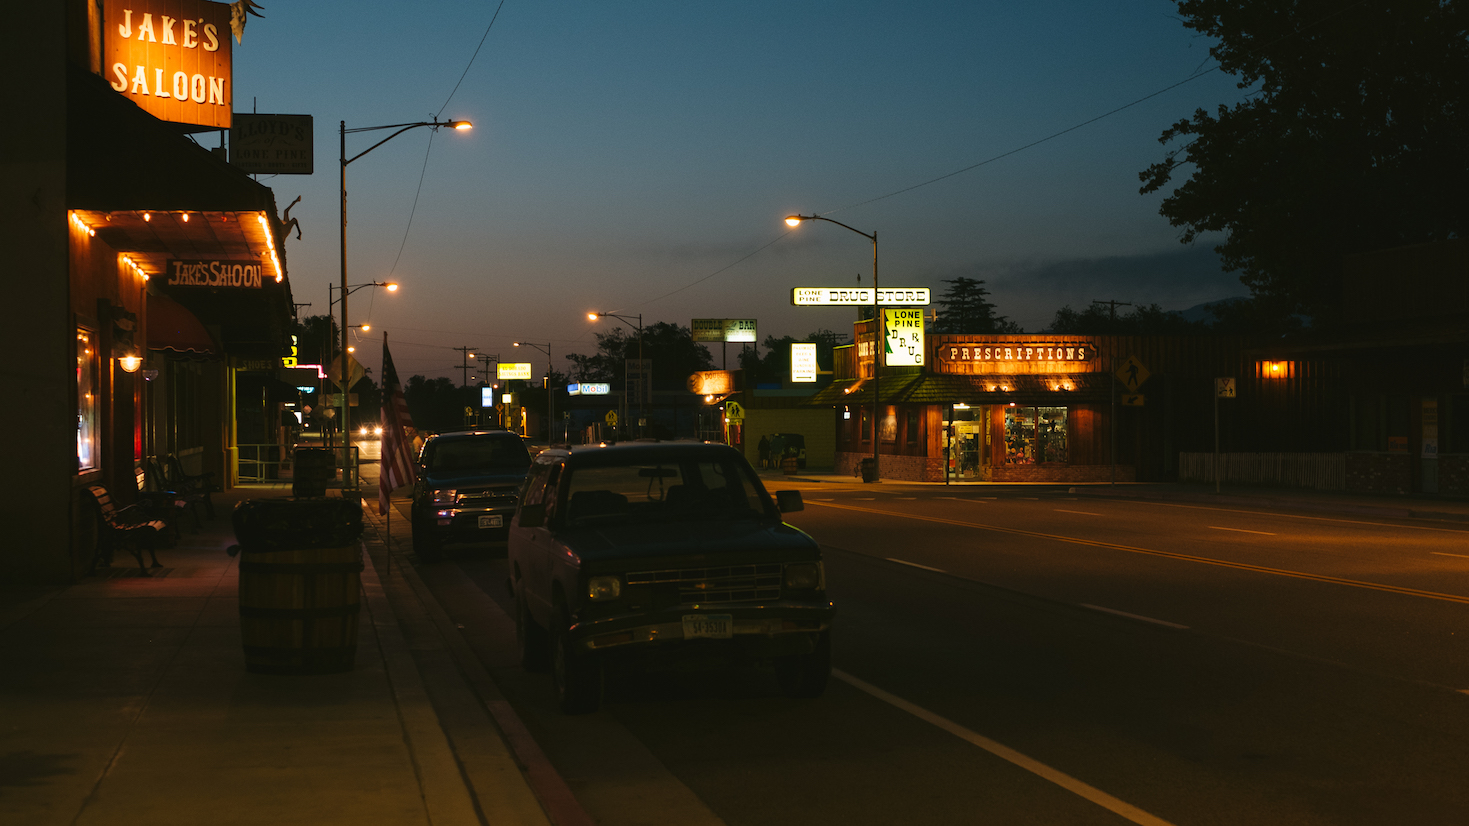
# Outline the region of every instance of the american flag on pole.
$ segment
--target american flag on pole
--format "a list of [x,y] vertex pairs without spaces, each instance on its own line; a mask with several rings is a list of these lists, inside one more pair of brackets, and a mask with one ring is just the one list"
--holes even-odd
[[407,437],[407,429],[413,426],[401,385],[388,347],[387,336],[385,332],[382,360],[383,394],[381,457],[379,480],[379,515],[388,514],[391,492],[415,481],[415,467],[412,454],[412,446]]

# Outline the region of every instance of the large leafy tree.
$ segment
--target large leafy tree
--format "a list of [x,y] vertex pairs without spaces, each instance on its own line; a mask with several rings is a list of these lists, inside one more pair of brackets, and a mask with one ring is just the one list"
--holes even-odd
[[1469,11],[1461,0],[1183,0],[1177,4],[1185,26],[1217,40],[1211,52],[1222,70],[1239,78],[1239,88],[1251,90],[1245,102],[1210,113],[1202,109],[1164,131],[1159,142],[1182,144],[1140,174],[1143,194],[1162,191],[1189,166],[1189,177],[1164,199],[1160,211],[1189,243],[1206,231],[1228,234],[1217,248],[1227,270],[1235,271],[1265,305],[1329,317],[1343,254],[1462,236],[1469,224],[1469,74]]
[[[712,357],[706,346],[693,342],[689,328],[665,322],[657,322],[642,328],[642,358],[652,361],[654,385],[683,384],[691,373],[712,369]],[[568,354],[565,358],[573,364],[569,372],[579,381],[610,381],[622,379],[624,372],[624,360],[639,358],[639,342],[636,331],[619,326],[606,333],[596,333],[597,351],[594,355]]]
[[940,308],[931,329],[932,333],[953,334],[1015,333],[1023,332],[1019,326],[1005,317],[994,315],[995,305],[987,300],[990,292],[984,287],[985,281],[962,276],[954,279],[946,279],[942,282],[949,285],[937,303]]

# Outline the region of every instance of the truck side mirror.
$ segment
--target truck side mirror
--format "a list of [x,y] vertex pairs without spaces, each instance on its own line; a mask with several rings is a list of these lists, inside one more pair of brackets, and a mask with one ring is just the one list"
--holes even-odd
[[522,505],[518,515],[518,525],[523,528],[531,528],[540,527],[545,524],[546,506],[542,503],[527,505]]
[[804,505],[800,490],[782,490],[775,493],[778,510],[783,513],[795,512],[804,510]]

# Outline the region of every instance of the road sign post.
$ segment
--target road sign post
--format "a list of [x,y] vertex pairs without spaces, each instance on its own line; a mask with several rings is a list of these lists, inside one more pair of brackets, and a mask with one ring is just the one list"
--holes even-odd
[[1214,416],[1215,420],[1215,445],[1214,468],[1216,480],[1216,495],[1221,492],[1222,469],[1220,449],[1220,431],[1219,398],[1236,398],[1235,377],[1215,378]]
[[1111,444],[1111,485],[1116,484],[1118,395],[1116,384],[1120,380],[1135,400],[1124,402],[1130,406],[1141,406],[1143,397],[1136,392],[1151,374],[1135,355],[1130,355],[1121,362],[1112,373],[1111,412],[1110,430]]

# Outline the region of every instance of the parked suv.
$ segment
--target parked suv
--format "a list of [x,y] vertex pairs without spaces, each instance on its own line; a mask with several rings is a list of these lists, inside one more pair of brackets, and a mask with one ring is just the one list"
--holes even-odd
[[531,668],[550,664],[561,709],[568,713],[590,712],[599,706],[606,663],[614,659],[653,662],[692,655],[719,654],[773,662],[783,691],[792,697],[815,697],[823,691],[830,673],[830,631],[835,609],[826,596],[823,563],[818,545],[811,537],[782,521],[781,513],[803,508],[799,491],[779,491],[775,504],[742,454],[727,445],[684,442],[637,443],[543,451],[535,460],[508,536],[508,563],[522,663]]
[[483,431],[477,430],[433,435],[424,442],[418,461],[418,478],[414,487],[411,515],[414,548],[420,558],[431,561],[441,555],[443,544],[453,541],[476,541],[504,539],[518,500],[518,491],[531,464],[531,457],[521,437],[508,431]]

